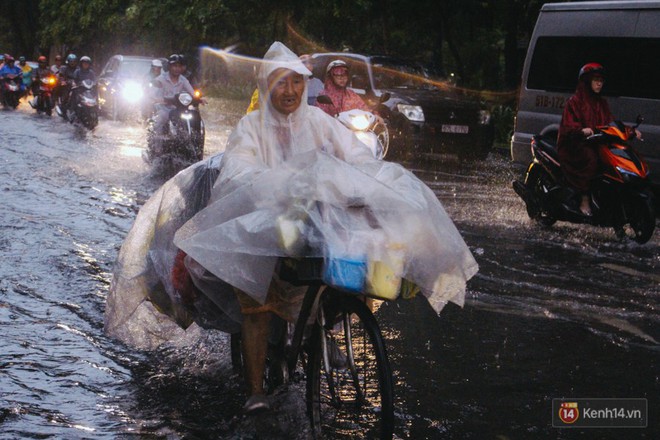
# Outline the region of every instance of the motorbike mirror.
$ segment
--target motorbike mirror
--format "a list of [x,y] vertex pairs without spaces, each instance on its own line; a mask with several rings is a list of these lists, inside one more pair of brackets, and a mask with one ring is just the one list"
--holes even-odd
[[379,99],[381,103],[388,101],[390,99],[391,95],[389,92],[386,92],[382,93]]
[[316,97],[316,102],[321,104],[332,105],[333,103],[331,99],[326,95],[320,95]]
[[641,114],[639,115],[638,115],[636,119],[636,123],[635,127],[638,127],[644,120],[644,119]]

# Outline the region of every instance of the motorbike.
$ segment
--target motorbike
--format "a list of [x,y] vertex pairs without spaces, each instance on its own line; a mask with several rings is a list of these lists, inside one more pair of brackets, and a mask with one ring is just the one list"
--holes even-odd
[[98,123],[98,100],[97,83],[89,78],[72,87],[66,114],[66,118],[72,123],[79,121],[84,126],[90,130],[94,129]]
[[17,75],[9,74],[4,78],[2,80],[1,90],[2,105],[5,107],[9,107],[13,109],[17,108],[21,97],[23,93],[22,88],[22,75]]
[[[370,112],[358,109],[346,110],[335,115],[338,121],[355,133],[359,140],[369,147],[376,159],[380,160],[384,159],[387,154],[389,146],[389,131],[384,121]],[[316,98],[318,103],[333,105],[331,99],[325,95],[320,95]],[[383,102],[389,99],[389,94],[385,93],[379,100]]]
[[607,126],[598,127],[593,135],[588,137],[586,141],[598,150],[600,164],[598,173],[591,182],[590,200],[592,215],[583,215],[577,207],[577,195],[567,182],[562,171],[556,146],[556,140],[540,135],[533,136],[531,147],[533,158],[527,170],[524,181],[516,180],[512,182],[513,188],[526,204],[527,213],[530,218],[547,227],[551,226],[557,221],[591,224],[595,226],[613,227],[618,237],[623,238],[627,237],[641,244],[645,243],[652,237],[655,226],[654,196],[650,186],[648,165],[628,142],[635,137],[636,129],[643,120],[640,115],[633,127],[626,126],[619,120]]
[[36,109],[37,113],[45,113],[49,116],[51,116],[54,106],[53,97],[53,91],[57,84],[57,79],[53,74],[40,78],[38,91],[34,103],[30,102],[31,106]]
[[205,136],[205,126],[199,111],[199,107],[202,97],[200,90],[195,90],[194,95],[186,92],[177,93],[173,98],[166,98],[166,104],[175,107],[170,110],[165,133],[156,133],[155,122],[155,116],[148,121],[148,147],[144,159],[149,163],[154,163],[157,159],[164,165],[190,164],[203,159]]

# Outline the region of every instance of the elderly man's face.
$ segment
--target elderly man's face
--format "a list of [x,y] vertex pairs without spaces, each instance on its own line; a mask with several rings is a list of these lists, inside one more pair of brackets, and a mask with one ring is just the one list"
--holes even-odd
[[301,103],[302,97],[305,87],[305,79],[302,75],[288,69],[278,68],[268,76],[268,87],[272,104],[275,109],[282,114],[287,115],[297,110]]

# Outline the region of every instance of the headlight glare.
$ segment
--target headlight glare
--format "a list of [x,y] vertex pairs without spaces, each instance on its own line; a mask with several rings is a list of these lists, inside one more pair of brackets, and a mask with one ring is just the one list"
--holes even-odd
[[135,103],[141,100],[143,96],[143,90],[141,86],[136,82],[132,81],[128,81],[123,85],[121,93],[123,99],[131,103]]
[[405,117],[411,121],[420,122],[424,122],[425,120],[423,109],[419,106],[415,105],[397,104],[397,108],[399,112],[403,114]]
[[480,110],[479,112],[478,123],[481,125],[486,125],[490,123],[491,119],[491,114],[489,111],[485,110]]
[[180,103],[184,106],[187,106],[191,104],[193,100],[192,96],[188,93],[181,93],[178,98]]

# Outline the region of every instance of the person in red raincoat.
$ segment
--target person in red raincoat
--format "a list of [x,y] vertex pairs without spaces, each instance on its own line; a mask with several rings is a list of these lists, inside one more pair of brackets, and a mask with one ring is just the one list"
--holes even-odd
[[594,134],[594,128],[612,123],[613,119],[608,103],[601,93],[605,78],[603,66],[597,63],[588,63],[580,69],[577,88],[575,93],[567,102],[564,109],[558,135],[558,149],[561,165],[568,183],[579,193],[580,197],[579,211],[586,216],[591,216],[591,209],[588,195],[591,179],[596,175],[599,163],[598,152],[594,145],[584,142],[586,138]]
[[335,116],[342,112],[355,109],[370,111],[368,107],[364,102],[361,97],[347,87],[349,79],[349,71],[348,66],[343,60],[336,60],[329,63],[326,69],[326,75],[324,85],[324,89],[318,94],[327,96],[331,99],[332,104],[317,103],[316,105],[330,115]]

